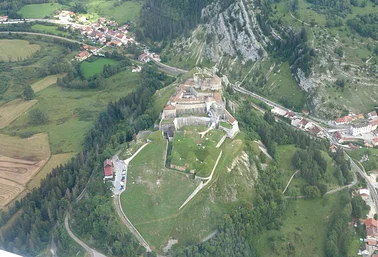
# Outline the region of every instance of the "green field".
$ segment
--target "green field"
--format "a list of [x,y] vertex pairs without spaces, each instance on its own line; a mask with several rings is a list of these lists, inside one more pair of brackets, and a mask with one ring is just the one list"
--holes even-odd
[[49,134],[49,138],[52,154],[75,152],[79,152],[86,133],[91,127],[94,120],[97,116],[110,101],[115,101],[131,92],[136,88],[140,74],[131,73],[130,71],[125,71],[120,73],[105,80],[105,87],[101,90],[81,90],[61,88],[56,86],[51,86],[43,90],[36,94],[37,104],[32,108],[38,108],[45,111],[49,117],[49,121],[46,125],[29,126],[27,115],[21,116],[9,126],[5,128],[5,133],[12,133],[21,134],[27,132],[37,133],[38,132],[45,132]]
[[[256,238],[260,255],[264,257],[273,256],[302,256],[321,257],[325,256],[324,249],[325,241],[329,226],[330,219],[333,213],[339,212],[341,207],[341,193],[337,193],[318,200],[305,200],[301,199],[289,201],[282,222],[282,226],[279,230],[265,231]],[[359,247],[358,238],[355,238],[349,248],[350,256],[356,256]],[[289,243],[294,246],[290,255],[289,253]]]
[[211,174],[211,172],[220,152],[220,149],[215,147],[225,133],[221,130],[212,130],[207,133],[203,139],[198,132],[206,131],[208,127],[202,126],[188,126],[181,129],[175,133],[173,143],[171,159],[171,165],[187,166],[189,170],[196,170],[196,175],[205,177]]
[[70,34],[70,33],[63,31],[58,30],[58,27],[56,26],[50,26],[39,24],[35,24],[31,26],[32,30],[39,32],[45,33],[62,36],[69,36]]
[[121,196],[121,202],[124,211],[134,225],[145,238],[150,243],[159,249],[161,245],[166,244],[174,225],[178,210],[181,205],[196,187],[196,181],[189,179],[183,174],[170,170],[164,168],[163,158],[164,156],[167,142],[162,136],[160,130],[150,135],[152,142],[143,149],[131,162],[128,169],[127,182],[127,189]]
[[163,246],[165,246],[169,238],[178,239],[180,245],[185,245],[189,243],[198,242],[216,229],[217,222],[224,214],[229,212],[240,202],[245,200],[249,201],[253,198],[256,168],[248,165],[249,170],[244,166],[237,165],[231,171],[231,164],[235,157],[240,154],[244,147],[244,137],[241,133],[233,140],[227,139],[221,147],[223,154],[218,165],[211,183],[200,191],[182,210],[178,211],[180,206],[195,188],[197,182],[182,173],[164,168],[163,161],[166,145],[166,140],[162,138],[160,131],[150,135],[152,142],[141,151],[130,164],[128,173],[126,190],[121,196],[121,200],[124,211],[130,220],[146,240],[159,250]]
[[107,58],[98,58],[97,60],[93,61],[84,61],[80,64],[80,68],[82,71],[85,77],[88,78],[92,76],[103,72],[103,68],[104,66],[110,64],[114,64],[118,62],[114,60]]
[[108,0],[88,0],[88,13],[91,15],[87,15],[91,21],[98,18],[98,17],[103,16],[114,19],[120,24],[124,24],[127,21],[137,21],[138,17],[144,1],[134,1],[136,0],[128,1],[124,1],[118,6],[114,5],[119,2],[115,0],[106,1]]
[[18,13],[22,15],[24,19],[25,18],[45,18],[45,16],[49,16],[59,9],[65,9],[66,7],[57,3],[44,3],[42,4],[36,4],[24,5],[20,10]]
[[21,61],[30,58],[34,53],[40,49],[40,45],[36,44],[30,44],[28,41],[24,40],[17,40],[1,39],[0,42],[0,61],[5,62],[12,62]]

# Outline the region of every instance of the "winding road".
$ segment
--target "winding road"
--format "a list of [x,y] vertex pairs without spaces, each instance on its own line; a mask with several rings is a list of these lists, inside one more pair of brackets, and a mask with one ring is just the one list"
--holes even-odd
[[70,237],[77,243],[84,248],[86,252],[91,256],[89,257],[108,257],[91,248],[74,235],[72,231],[70,229],[68,221],[68,215],[65,216],[65,217],[64,224],[65,222],[65,227]]
[[63,37],[47,34],[34,32],[30,32],[14,31],[1,31],[0,34],[10,34],[8,33],[15,34],[22,34],[31,35],[40,36],[49,37],[53,38],[70,42],[74,43],[83,44],[85,43],[79,41]]

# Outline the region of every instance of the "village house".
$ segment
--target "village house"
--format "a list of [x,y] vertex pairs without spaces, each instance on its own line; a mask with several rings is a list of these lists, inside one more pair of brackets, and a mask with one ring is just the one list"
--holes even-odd
[[141,72],[142,68],[141,66],[137,65],[136,66],[132,66],[132,73]]
[[369,123],[371,126],[371,131],[373,131],[377,129],[378,123],[378,119],[374,119],[369,122]]
[[8,20],[8,16],[0,16],[0,22],[6,22]]
[[324,137],[324,133],[322,129],[319,129],[321,128],[317,126],[313,126],[309,131],[309,133],[310,133],[318,137],[322,138]]
[[337,150],[335,145],[333,144],[332,143],[330,147],[329,148],[329,149],[332,153],[336,153]]
[[145,53],[144,53],[140,55],[138,59],[138,60],[142,62],[147,63],[150,61],[151,61],[151,59],[149,55]]
[[371,132],[372,131],[372,127],[371,124],[365,122],[357,125],[352,125],[349,130],[349,133],[354,136],[362,134]]
[[287,112],[284,116],[284,117],[289,119],[292,120],[298,117],[296,115],[294,112]]
[[335,125],[339,125],[348,124],[352,122],[353,118],[350,116],[343,116],[345,117],[337,118],[334,122]]
[[110,159],[106,159],[104,162],[104,180],[111,179],[113,179],[112,162]]
[[359,194],[365,201],[368,200],[368,199],[370,195],[369,189],[365,188],[361,188],[363,189],[359,189]]
[[375,219],[371,218],[368,219],[362,222],[364,223],[366,227],[366,232],[368,240],[369,239],[374,239],[378,237],[378,223]]
[[378,146],[378,138],[374,138],[372,141],[373,145],[374,146]]
[[373,111],[367,114],[368,119],[373,119],[377,118],[377,114],[376,111]]
[[81,52],[75,56],[76,60],[81,61],[79,62],[86,60],[90,55],[91,54],[87,51],[83,51]]
[[307,130],[313,127],[313,124],[310,120],[304,119],[300,122],[300,128],[305,129],[303,130]]

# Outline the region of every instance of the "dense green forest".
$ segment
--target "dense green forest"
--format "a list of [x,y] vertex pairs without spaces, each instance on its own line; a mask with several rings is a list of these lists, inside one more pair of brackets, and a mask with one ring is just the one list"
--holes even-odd
[[358,15],[356,18],[348,20],[347,23],[350,27],[362,36],[365,37],[370,37],[377,41],[378,37],[378,14],[376,13],[371,13],[373,14],[362,15]]

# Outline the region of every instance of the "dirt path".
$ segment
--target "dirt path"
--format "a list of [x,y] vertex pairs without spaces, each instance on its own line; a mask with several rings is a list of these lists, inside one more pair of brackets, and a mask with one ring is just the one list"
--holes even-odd
[[152,251],[149,245],[146,241],[133,225],[127,217],[123,211],[121,205],[120,201],[120,197],[119,195],[115,195],[114,198],[114,202],[117,213],[121,219],[123,223],[127,226],[130,231],[137,239],[140,243],[146,250],[147,252],[151,252]]
[[65,222],[65,227],[70,237],[76,242],[83,247],[90,256],[91,257],[108,257],[104,255],[91,248],[74,235],[72,231],[70,229],[68,222],[68,214],[67,216],[66,214],[64,224]]
[[63,37],[47,34],[42,33],[30,32],[11,31],[5,31],[7,32],[0,32],[0,34],[10,34],[8,33],[16,34],[20,34],[33,35],[40,36],[49,37],[66,41],[74,43],[83,44],[85,43],[76,40],[70,39]]
[[296,171],[295,171],[293,175],[292,175],[285,188],[283,192],[283,195],[285,193],[287,189],[295,175],[300,171],[298,170]]

